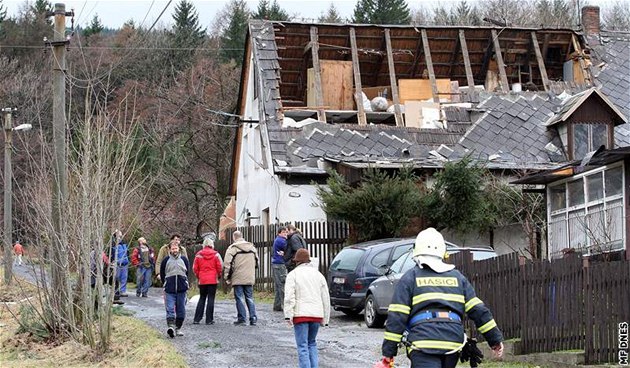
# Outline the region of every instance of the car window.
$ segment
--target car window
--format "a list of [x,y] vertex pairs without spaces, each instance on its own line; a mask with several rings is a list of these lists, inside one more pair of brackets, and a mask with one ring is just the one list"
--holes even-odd
[[400,272],[403,273],[404,273],[413,268],[415,265],[416,264],[411,253],[412,252],[408,252],[409,256],[405,259],[405,261]]
[[401,256],[394,262],[390,268],[391,272],[394,273],[400,273],[403,265],[408,257],[409,253],[407,252]]
[[378,269],[380,267],[388,264],[388,261],[391,249],[385,249],[374,256],[371,261],[371,265]]
[[351,248],[346,248],[341,251],[334,259],[330,267],[331,270],[336,271],[342,270],[347,271],[355,271],[360,260],[363,255],[364,251],[363,249]]
[[395,248],[392,257],[392,261],[396,261],[397,260],[411,248],[412,244],[405,244]]

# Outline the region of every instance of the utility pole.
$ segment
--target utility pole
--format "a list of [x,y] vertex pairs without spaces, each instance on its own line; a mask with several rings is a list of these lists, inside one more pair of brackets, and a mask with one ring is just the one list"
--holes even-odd
[[13,258],[12,256],[13,250],[12,245],[12,167],[11,163],[12,157],[12,134],[13,130],[12,121],[12,108],[3,108],[4,118],[5,147],[4,160],[4,247],[4,285],[10,285],[12,277]]
[[53,171],[52,214],[54,233],[52,237],[51,261],[52,288],[57,293],[57,297],[53,298],[54,308],[63,318],[68,317],[70,312],[68,308],[69,295],[68,282],[66,278],[68,267],[67,239],[64,218],[68,192],[68,187],[66,145],[66,117],[65,112],[66,104],[65,99],[66,87],[65,83],[66,71],[66,47],[69,42],[66,38],[65,32],[66,28],[66,16],[74,16],[73,12],[66,12],[64,3],[55,3],[53,12],[48,12],[46,16],[54,16],[54,34],[53,41],[45,43],[53,48],[53,150],[54,154]]

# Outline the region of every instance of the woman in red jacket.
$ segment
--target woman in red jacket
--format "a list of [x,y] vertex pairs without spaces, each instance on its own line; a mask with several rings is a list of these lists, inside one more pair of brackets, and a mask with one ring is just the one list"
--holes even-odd
[[214,242],[210,239],[204,239],[202,250],[197,253],[194,259],[193,267],[193,271],[197,277],[200,293],[200,297],[196,309],[193,324],[199,324],[203,316],[205,307],[206,317],[206,325],[214,324],[213,318],[215,297],[217,285],[222,269],[222,262],[218,253],[214,249]]

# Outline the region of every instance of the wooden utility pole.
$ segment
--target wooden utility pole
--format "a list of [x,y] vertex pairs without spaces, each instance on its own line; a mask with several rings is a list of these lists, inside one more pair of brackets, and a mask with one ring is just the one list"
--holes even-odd
[[53,150],[54,154],[53,171],[52,214],[54,233],[52,237],[51,262],[52,289],[57,293],[57,297],[53,299],[54,307],[63,317],[67,317],[69,296],[68,282],[66,278],[68,267],[67,237],[65,233],[64,216],[68,192],[66,144],[66,132],[65,97],[66,87],[65,83],[66,71],[66,47],[69,42],[66,38],[65,32],[66,28],[66,16],[74,16],[73,12],[66,12],[64,3],[56,3],[53,12],[49,12],[47,16],[54,16],[54,34],[53,41],[47,44],[53,47]]
[[11,163],[12,149],[12,134],[13,130],[12,121],[12,108],[5,108],[1,110],[4,114],[5,151],[4,158],[4,248],[4,284],[8,286],[11,282],[12,276],[13,259],[12,255],[13,251],[12,244],[12,167]]

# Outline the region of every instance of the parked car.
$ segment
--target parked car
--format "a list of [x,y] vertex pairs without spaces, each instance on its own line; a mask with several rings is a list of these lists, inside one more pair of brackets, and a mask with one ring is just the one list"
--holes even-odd
[[[412,249],[405,254],[398,258],[387,271],[385,275],[375,280],[369,287],[366,293],[366,298],[364,303],[365,309],[364,316],[365,324],[370,328],[378,328],[383,326],[387,318],[388,308],[391,301],[397,284],[404,273],[414,267],[415,263],[412,256]],[[473,247],[460,247],[446,241],[447,245],[447,253],[450,255],[464,251],[470,251],[473,256],[473,260],[482,260],[492,258],[497,256],[496,252],[490,247],[481,246]]]
[[329,269],[328,280],[331,303],[334,309],[349,315],[357,315],[363,310],[367,290],[372,281],[383,275],[396,260],[402,255],[407,254],[413,245],[414,239],[398,239],[394,238],[370,241],[349,246],[342,249],[333,260]]

